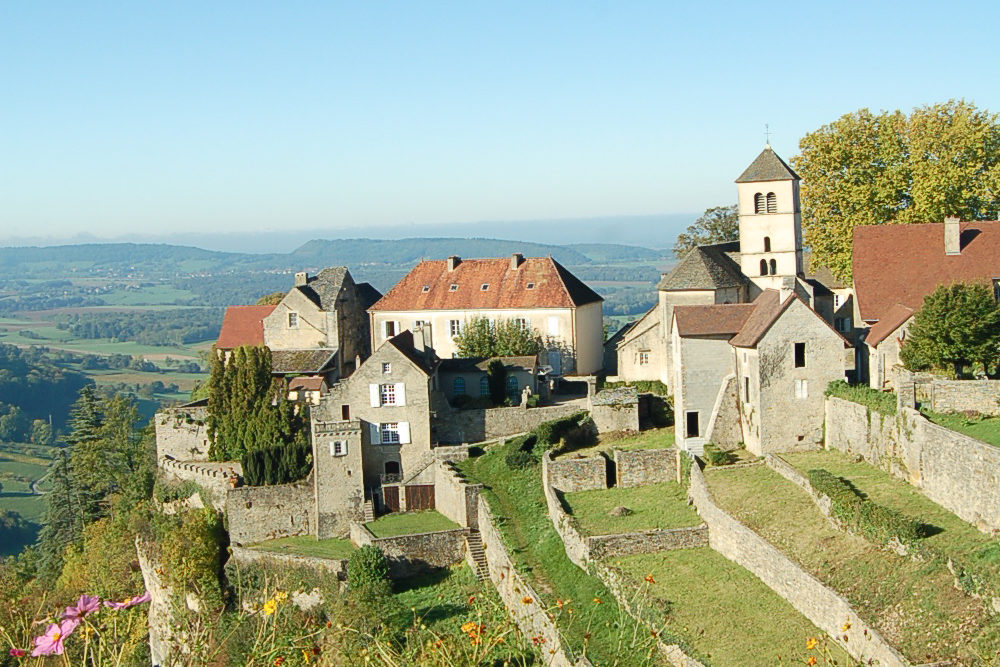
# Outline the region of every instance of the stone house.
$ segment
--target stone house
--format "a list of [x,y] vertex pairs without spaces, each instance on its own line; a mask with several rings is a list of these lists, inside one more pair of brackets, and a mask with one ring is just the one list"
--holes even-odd
[[586,375],[598,372],[603,366],[603,299],[552,258],[527,258],[515,253],[510,258],[462,259],[454,255],[446,260],[422,261],[369,309],[372,348],[404,331],[420,327],[430,331],[431,345],[442,358],[456,357],[457,350],[453,339],[471,319],[479,317],[495,321],[512,320],[537,331],[546,343],[539,362],[550,367],[555,375]]
[[465,358],[442,359],[438,368],[439,386],[452,404],[461,397],[478,398],[490,398],[488,371],[490,363],[497,359],[503,363],[506,374],[505,385],[505,395],[516,404],[520,402],[522,393],[527,387],[533,395],[539,393],[538,370],[538,355],[512,357],[499,357],[491,359]]
[[678,307],[750,303],[766,290],[790,289],[825,319],[833,323],[842,298],[824,283],[824,276],[806,274],[802,244],[799,177],[768,145],[736,181],[738,198],[739,241],[694,247],[659,283],[657,304],[639,320],[611,342],[617,354],[617,380],[659,380],[672,389],[676,375],[672,331],[673,311]]
[[792,290],[766,290],[751,304],[731,304],[700,306],[677,306],[673,312],[672,334],[677,444],[698,454],[708,441],[720,441],[719,431],[736,430],[723,445],[742,443],[755,454],[815,447],[822,441],[823,393],[829,382],[845,378],[849,342]]
[[1000,299],[1000,221],[982,221],[964,222],[950,215],[941,223],[860,226],[853,229],[852,267],[855,299],[855,318],[859,325],[871,327],[864,339],[868,349],[861,375],[874,388],[885,388],[891,385],[891,368],[899,359],[899,352],[911,315],[922,306],[924,298],[940,286],[963,281],[991,285],[996,298]]

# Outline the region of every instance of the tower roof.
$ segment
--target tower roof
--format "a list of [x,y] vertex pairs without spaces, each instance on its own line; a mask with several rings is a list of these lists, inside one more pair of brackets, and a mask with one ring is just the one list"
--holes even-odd
[[736,180],[735,183],[793,180],[801,180],[797,174],[771,149],[770,145],[766,145],[764,149],[757,157]]

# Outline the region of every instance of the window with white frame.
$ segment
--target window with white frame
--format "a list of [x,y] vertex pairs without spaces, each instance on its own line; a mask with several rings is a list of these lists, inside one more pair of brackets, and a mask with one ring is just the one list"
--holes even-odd
[[639,365],[649,365],[649,351],[644,350],[639,352]]
[[457,291],[458,287],[458,284],[450,284],[449,289],[450,292],[454,292]]
[[298,328],[298,316],[297,312],[288,312],[288,328]]
[[794,387],[795,397],[799,399],[808,398],[808,381],[804,379],[798,379],[794,381]]
[[336,440],[330,442],[330,455],[338,457],[347,455],[347,443],[344,441]]
[[524,330],[528,329],[529,325],[529,321],[525,318],[515,318],[514,321],[520,329]]
[[396,405],[396,384],[388,383],[379,385],[380,393],[380,401],[381,405]]
[[458,336],[461,332],[461,324],[460,320],[454,319],[449,321],[449,332],[452,337]]
[[398,423],[383,423],[380,425],[381,441],[382,444],[400,444],[400,432]]

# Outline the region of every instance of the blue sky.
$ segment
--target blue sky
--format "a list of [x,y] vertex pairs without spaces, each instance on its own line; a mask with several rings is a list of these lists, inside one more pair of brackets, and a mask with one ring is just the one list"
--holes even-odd
[[765,122],[771,124],[773,147],[787,159],[796,153],[800,136],[860,107],[902,109],[959,97],[1000,112],[991,31],[1000,18],[996,3],[929,3],[415,2],[8,2],[0,5],[0,236],[248,231],[350,227],[357,236],[378,225],[697,212],[735,199],[733,180],[763,147]]

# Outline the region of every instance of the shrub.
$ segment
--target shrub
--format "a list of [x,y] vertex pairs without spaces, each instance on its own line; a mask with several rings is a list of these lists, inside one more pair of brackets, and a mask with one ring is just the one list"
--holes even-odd
[[884,544],[895,538],[904,545],[914,545],[920,536],[921,527],[920,523],[894,510],[875,503],[862,495],[848,481],[833,475],[826,470],[815,469],[808,472],[809,481],[817,492],[828,496],[831,501],[831,513],[850,530],[880,544]]
[[524,469],[530,467],[538,462],[532,452],[521,448],[510,450],[505,457],[506,465],[512,469]]
[[634,387],[640,393],[648,393],[660,396],[667,397],[671,395],[668,386],[658,380],[642,380],[626,382],[622,381],[614,382],[607,382],[603,383],[603,388],[611,389],[625,386]]
[[573,435],[574,431],[579,428],[583,419],[588,415],[584,412],[577,412],[566,417],[541,423],[531,432],[536,436],[538,445],[541,445],[547,448],[557,444],[563,439]]
[[713,443],[707,443],[704,447],[704,454],[708,463],[713,466],[723,466],[729,463],[732,456],[730,452],[720,450],[718,446]]
[[540,402],[540,398],[538,394],[533,394],[528,397],[527,402],[527,408],[533,408],[538,407]]
[[158,479],[154,482],[153,495],[157,502],[162,503],[166,503],[186,499],[200,492],[200,487],[194,482],[190,480],[186,480],[180,484],[170,484]]
[[825,395],[837,397],[863,405],[879,413],[890,416],[896,414],[896,394],[892,392],[885,392],[873,389],[867,385],[851,385],[842,380],[837,380],[830,383],[825,391]]
[[264,448],[245,453],[242,457],[241,461],[245,483],[252,486],[283,484],[292,482],[302,479],[308,475],[312,468],[312,454],[311,445],[295,443]]
[[388,584],[389,568],[388,560],[380,548],[370,544],[363,546],[352,553],[348,562],[348,588],[353,591],[363,591],[374,592],[386,588]]

